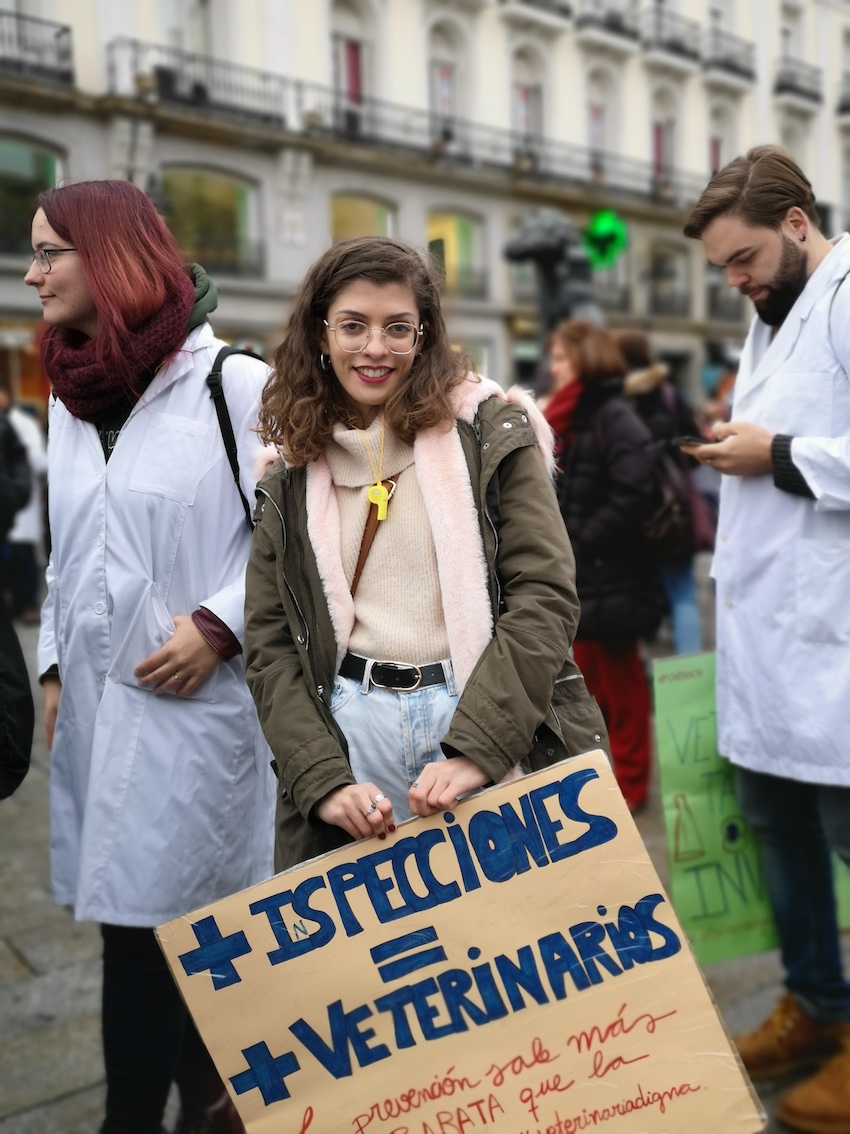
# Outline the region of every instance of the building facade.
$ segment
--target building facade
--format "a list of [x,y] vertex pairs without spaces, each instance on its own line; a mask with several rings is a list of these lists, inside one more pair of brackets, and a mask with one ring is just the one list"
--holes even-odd
[[279,340],[292,297],[307,267],[335,238],[381,232],[433,251],[443,261],[450,331],[486,373],[503,383],[530,375],[540,351],[533,269],[505,261],[503,247],[530,210],[557,208],[582,231],[601,209],[613,209],[628,224],[628,247],[612,266],[595,273],[595,292],[610,325],[648,330],[680,382],[699,401],[704,362],[743,339],[748,307],[705,262],[700,248],[680,235],[685,215],[714,169],[755,143],[781,141],[801,163],[815,185],[828,231],[841,230],[850,216],[850,0],[134,0],[0,0],[0,181],[0,381],[10,381],[26,401],[45,396],[37,356],[38,304],[21,282],[31,254],[29,227],[36,194],[57,183],[107,177],[128,178],[157,197],[188,258],[201,261],[219,284],[218,334],[266,350]]

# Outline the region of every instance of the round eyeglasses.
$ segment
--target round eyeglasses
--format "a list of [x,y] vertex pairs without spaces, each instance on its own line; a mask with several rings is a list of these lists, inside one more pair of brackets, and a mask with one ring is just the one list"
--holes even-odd
[[77,248],[40,248],[34,251],[33,255],[33,259],[44,274],[49,274],[52,269],[52,264],[51,257],[58,254],[66,252],[75,252]]
[[398,355],[407,355],[413,351],[424,332],[422,325],[418,326],[405,322],[393,322],[384,327],[370,327],[361,321],[353,320],[346,320],[332,328],[327,321],[323,320],[325,327],[334,334],[337,344],[343,351],[350,353],[358,353],[365,350],[370,342],[373,331],[377,330],[382,333],[385,345],[389,352]]

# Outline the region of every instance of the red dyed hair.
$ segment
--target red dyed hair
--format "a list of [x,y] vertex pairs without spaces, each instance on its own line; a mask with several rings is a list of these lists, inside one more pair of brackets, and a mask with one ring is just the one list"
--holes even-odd
[[[187,272],[177,243],[145,193],[126,180],[85,181],[44,192],[37,199],[51,228],[75,248],[82,261],[98,320],[98,333],[95,344],[98,361],[103,368],[130,383],[137,369],[131,356],[132,331],[168,301]],[[47,330],[46,339],[68,333],[54,327]]]

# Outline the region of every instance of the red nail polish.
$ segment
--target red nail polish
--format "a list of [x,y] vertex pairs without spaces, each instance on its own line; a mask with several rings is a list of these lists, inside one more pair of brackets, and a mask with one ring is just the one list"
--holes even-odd
[[388,824],[388,829],[390,833],[395,832],[396,828],[395,824]]
[[386,838],[386,832],[381,832],[378,836],[380,840],[385,840]]

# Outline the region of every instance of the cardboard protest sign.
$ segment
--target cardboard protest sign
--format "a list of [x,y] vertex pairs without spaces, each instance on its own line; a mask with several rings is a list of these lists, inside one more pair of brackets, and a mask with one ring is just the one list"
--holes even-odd
[[[715,703],[715,658],[713,653],[665,658],[654,663],[654,691],[656,738],[670,862],[670,887],[677,914],[700,963],[707,964],[774,948],[778,943],[755,836],[740,814],[735,795],[733,766],[718,755]],[[850,870],[835,858],[836,884],[842,926],[850,926]]]
[[385,841],[370,839],[340,849],[157,929],[158,938],[185,999],[250,1134],[496,1134],[568,1134],[595,1129],[624,1134],[747,1134],[765,1129],[761,1112],[603,754],[597,751],[482,793],[444,814],[403,824]]

